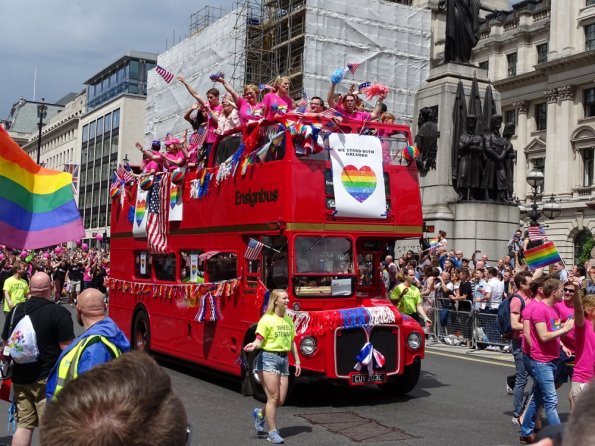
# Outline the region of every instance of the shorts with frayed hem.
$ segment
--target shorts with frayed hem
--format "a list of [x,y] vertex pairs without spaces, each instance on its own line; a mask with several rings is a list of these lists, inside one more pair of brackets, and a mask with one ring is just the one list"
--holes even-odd
[[289,371],[288,358],[287,353],[283,356],[277,354],[273,352],[261,351],[257,358],[256,365],[256,370],[259,371],[268,372],[278,374],[285,376],[289,376]]

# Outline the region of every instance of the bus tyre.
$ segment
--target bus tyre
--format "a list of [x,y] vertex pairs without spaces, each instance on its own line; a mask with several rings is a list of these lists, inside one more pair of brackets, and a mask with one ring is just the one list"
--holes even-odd
[[256,351],[248,353],[248,378],[250,382],[252,389],[252,394],[255,399],[261,402],[266,402],[267,399],[265,391],[256,371],[256,363],[258,355],[260,352],[260,350]]
[[134,320],[133,331],[133,340],[132,345],[133,349],[143,351],[149,354],[150,350],[150,327],[148,317],[145,311],[141,310],[137,314]]
[[415,388],[421,373],[421,362],[419,358],[415,358],[413,363],[406,367],[403,374],[393,377],[385,384],[378,385],[382,391],[391,396],[398,396],[406,394]]

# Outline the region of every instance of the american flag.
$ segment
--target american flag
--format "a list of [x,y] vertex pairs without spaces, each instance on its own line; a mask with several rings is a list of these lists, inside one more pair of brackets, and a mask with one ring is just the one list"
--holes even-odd
[[70,163],[66,163],[64,166],[64,171],[70,173],[72,176],[72,186],[73,194],[76,196],[78,193],[78,188],[79,168],[79,164]]
[[119,163],[116,174],[123,182],[127,184],[134,181],[135,180],[134,176],[130,173],[130,171],[120,164]]
[[265,245],[262,243],[252,238],[249,239],[249,240],[247,249],[244,256],[246,260],[257,260],[262,250]]
[[112,197],[116,190],[120,188],[122,184],[122,181],[115,172],[114,172],[112,176],[112,180],[110,188],[110,197],[111,195]]
[[530,241],[540,241],[548,239],[545,235],[545,231],[541,225],[537,226],[529,226],[528,231],[528,236]]
[[153,186],[149,192],[146,227],[148,243],[148,249],[151,254],[163,254],[167,253],[168,244],[167,235],[170,184],[171,178],[171,172],[163,173],[158,181],[157,176]]
[[173,73],[158,65],[157,64],[156,71],[168,84],[172,81],[175,76]]
[[337,126],[331,119],[337,117],[342,117],[341,113],[333,108],[328,108],[319,114],[321,117],[329,119],[321,128],[321,131],[326,132],[332,132],[337,130]]
[[355,74],[355,72],[360,65],[360,63],[348,63],[347,66],[349,70],[352,74]]
[[308,104],[308,96],[305,90],[304,92],[303,90],[301,98],[296,102],[295,107],[296,105],[297,112],[302,113],[304,113]]

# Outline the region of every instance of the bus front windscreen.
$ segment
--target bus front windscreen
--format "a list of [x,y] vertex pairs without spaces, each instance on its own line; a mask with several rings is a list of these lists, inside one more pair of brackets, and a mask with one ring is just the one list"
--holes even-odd
[[353,246],[351,238],[341,237],[322,236],[298,236],[295,240],[295,264],[294,291],[296,295],[306,297],[343,296],[351,295],[353,291]]

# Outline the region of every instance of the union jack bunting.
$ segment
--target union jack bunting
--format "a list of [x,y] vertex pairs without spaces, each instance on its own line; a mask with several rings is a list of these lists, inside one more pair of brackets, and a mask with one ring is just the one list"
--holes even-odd
[[156,71],[168,84],[172,81],[175,76],[173,73],[158,65],[157,64]]
[[78,164],[70,163],[66,163],[64,166],[64,171],[70,173],[72,176],[72,186],[73,194],[76,196],[78,193],[78,189],[79,169],[80,165]]
[[244,256],[246,260],[257,260],[262,250],[265,245],[262,243],[252,238],[249,239],[249,240],[247,249]]
[[148,249],[151,254],[163,254],[167,253],[168,246],[167,233],[169,202],[169,197],[171,177],[171,173],[167,172],[159,176],[155,176],[155,181],[149,193],[148,201],[146,231],[147,231]]

